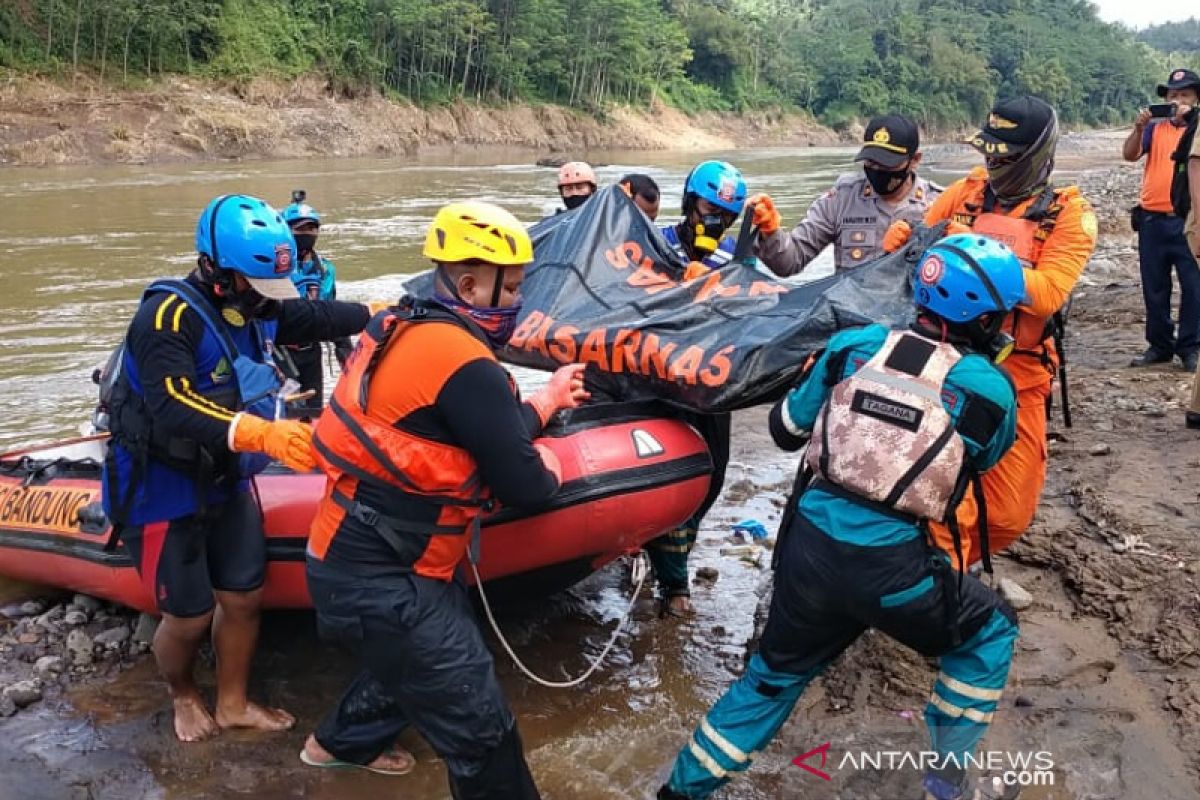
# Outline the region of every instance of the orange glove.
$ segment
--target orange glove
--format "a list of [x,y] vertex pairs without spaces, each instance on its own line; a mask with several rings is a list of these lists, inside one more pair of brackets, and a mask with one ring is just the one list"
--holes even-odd
[[711,272],[711,268],[697,261],[690,261],[686,269],[684,275],[684,282],[689,281],[703,276]]
[[905,245],[911,236],[912,232],[912,227],[906,220],[896,220],[887,230],[882,241],[882,249],[886,252],[890,253],[895,252]]
[[535,410],[544,427],[558,410],[568,408],[576,408],[592,396],[585,388],[583,375],[587,365],[576,363],[563,366],[556,371],[546,385],[531,396],[528,402]]
[[771,235],[778,231],[782,221],[781,216],[769,195],[761,193],[747,198],[746,205],[754,207],[752,223],[765,235]]
[[311,448],[312,426],[296,420],[280,420],[270,421],[245,413],[238,413],[231,422],[227,441],[232,452],[259,452],[267,454],[297,472],[308,472],[315,468],[316,464]]
[[534,442],[534,448],[540,457],[545,468],[553,474],[561,487],[563,479],[561,462],[555,453],[545,445]]

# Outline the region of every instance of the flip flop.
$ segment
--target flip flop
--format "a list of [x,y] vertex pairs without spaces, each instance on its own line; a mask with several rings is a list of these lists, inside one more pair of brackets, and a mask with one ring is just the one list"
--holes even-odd
[[[320,762],[315,760],[308,756],[306,751],[302,749],[299,755],[300,760],[305,764],[311,767],[340,769],[345,768],[356,768],[365,770],[376,774],[388,776],[402,776],[411,772],[416,766],[415,758],[405,769],[389,769],[343,761],[335,758],[328,761]],[[389,752],[394,754],[394,750]]]

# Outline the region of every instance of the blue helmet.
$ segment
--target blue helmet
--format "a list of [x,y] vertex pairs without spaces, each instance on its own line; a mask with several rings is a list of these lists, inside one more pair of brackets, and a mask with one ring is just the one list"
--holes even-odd
[[1002,317],[1024,299],[1025,283],[1020,261],[1010,248],[995,240],[979,234],[965,233],[942,238],[927,249],[917,264],[914,275],[914,298],[917,305],[952,323],[967,323],[989,313],[999,312]]
[[260,199],[244,195],[223,195],[211,200],[200,216],[196,228],[196,251],[210,259],[217,268],[234,271],[244,276],[258,293],[268,298],[281,300],[295,298],[295,292],[290,279],[297,256],[295,244],[290,229],[276,210]]
[[310,221],[320,225],[320,216],[314,208],[306,203],[302,202],[293,202],[284,209],[282,213],[283,218],[290,228],[302,222]]
[[698,164],[689,174],[685,182],[683,206],[683,213],[687,214],[695,202],[696,198],[700,198],[736,215],[742,212],[747,193],[747,187],[741,172],[727,162],[709,160]]

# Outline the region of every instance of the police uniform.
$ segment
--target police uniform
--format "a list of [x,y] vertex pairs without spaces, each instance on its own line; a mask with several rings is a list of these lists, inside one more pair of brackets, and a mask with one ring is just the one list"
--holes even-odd
[[[929,496],[889,503],[870,500],[845,488],[844,472],[829,466],[800,498],[794,518],[781,541],[770,613],[759,650],[751,659],[746,672],[711,709],[679,756],[661,798],[703,799],[751,764],[754,754],[763,751],[787,719],[806,686],[866,630],[876,628],[927,656],[940,656],[940,671],[924,713],[934,749],[943,759],[952,754],[961,764],[986,731],[1005,686],[1017,629],[1014,613],[998,595],[973,578],[953,572],[945,555],[929,542],[920,517],[900,510],[918,508]],[[803,381],[771,411],[771,434],[786,450],[800,447],[802,432],[814,430],[810,450],[823,443],[823,451],[870,482],[885,460],[915,488],[940,449],[930,448],[921,456],[902,448],[876,447],[865,454],[854,450],[862,441],[856,432],[880,415],[896,414],[891,388],[914,377],[934,380],[917,388],[926,405],[920,421],[941,413],[940,446],[953,439],[965,465],[983,471],[996,462],[1015,439],[1015,390],[1004,374],[980,354],[947,355],[948,346],[910,332],[893,332],[875,325],[838,333]],[[869,403],[839,401],[844,424],[840,438],[829,418],[840,387],[865,377],[877,388]],[[954,497],[942,475],[943,507],[953,507]],[[921,422],[895,415],[893,432]],[[905,498],[898,482],[892,494]],[[832,432],[835,442],[821,441]]]
[[835,269],[840,270],[853,268],[881,254],[882,239],[889,226],[897,219],[919,224],[928,208],[943,188],[917,175],[908,194],[894,205],[881,199],[872,188],[863,173],[843,174],[828,191],[815,201],[804,220],[790,232],[778,231],[760,238],[757,255],[776,274],[784,276],[800,273],[827,245],[834,244]]

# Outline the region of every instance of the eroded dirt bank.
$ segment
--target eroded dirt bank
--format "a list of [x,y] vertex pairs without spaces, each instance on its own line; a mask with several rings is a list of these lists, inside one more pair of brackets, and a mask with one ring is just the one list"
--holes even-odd
[[425,109],[375,96],[348,99],[335,97],[314,77],[287,83],[259,79],[237,89],[183,78],[169,78],[148,89],[119,89],[84,81],[72,85],[0,74],[0,164],[137,163],[248,158],[295,158],[307,156],[382,156],[414,154],[431,149],[462,147],[523,147],[546,153],[581,156],[594,149],[700,150],[776,144],[799,145],[837,143],[837,135],[805,116],[762,113],[740,116],[707,113],[691,116],[661,105],[650,111],[616,107],[602,119],[551,105],[484,106],[462,103]]

